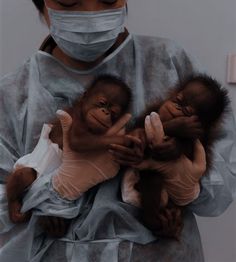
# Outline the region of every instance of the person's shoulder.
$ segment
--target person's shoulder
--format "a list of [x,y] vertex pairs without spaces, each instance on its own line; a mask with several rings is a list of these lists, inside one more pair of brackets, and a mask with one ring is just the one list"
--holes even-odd
[[199,71],[200,65],[184,48],[175,41],[171,39],[161,37],[149,36],[138,35],[134,35],[133,37],[137,52],[140,52],[143,60],[149,61],[149,65],[152,61],[153,63],[164,62],[166,65],[168,61],[174,64],[177,69],[182,71],[184,67],[187,70]]
[[24,87],[27,86],[26,84],[28,80],[30,69],[30,59],[28,59],[21,65],[18,68],[11,72],[5,75],[0,78],[0,91],[1,93],[4,92],[4,94],[11,92],[15,89],[17,93],[17,91],[21,92]]
[[151,48],[158,49],[159,51],[160,47],[162,49],[168,50],[169,52],[173,51],[182,50],[184,49],[175,41],[171,39],[162,37],[155,36],[139,35],[133,35],[133,38],[136,43],[149,49]]

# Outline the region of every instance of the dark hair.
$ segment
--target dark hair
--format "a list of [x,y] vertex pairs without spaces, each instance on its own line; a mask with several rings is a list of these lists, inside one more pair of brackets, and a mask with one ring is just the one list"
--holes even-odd
[[44,6],[44,0],[32,0],[34,4],[41,14],[42,12],[43,14]]
[[195,82],[195,83],[199,83],[203,85],[206,89],[206,99],[200,103],[198,108],[197,109],[200,120],[205,126],[209,126],[219,119],[222,115],[222,114],[228,110],[229,102],[228,93],[226,89],[222,87],[220,83],[211,77],[205,74],[198,74],[196,75],[192,75],[190,76],[182,82],[180,86],[178,91],[182,90],[188,85]]
[[[32,0],[32,1],[40,13],[43,13],[44,9],[44,0]],[[126,8],[128,14],[128,7],[126,3]]]
[[127,84],[120,78],[116,76],[109,74],[103,74],[98,76],[92,81],[92,82],[88,88],[87,91],[88,95],[94,88],[96,88],[98,84],[103,84],[101,85],[107,84],[111,84],[116,86],[119,87],[122,93],[125,94],[126,99],[124,98],[125,103],[124,103],[125,105],[123,109],[123,112],[127,111],[129,109],[132,99],[132,94],[131,90]]

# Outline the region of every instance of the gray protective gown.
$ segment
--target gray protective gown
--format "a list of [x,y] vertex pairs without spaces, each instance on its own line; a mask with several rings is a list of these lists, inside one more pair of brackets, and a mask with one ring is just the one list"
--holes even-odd
[[[33,216],[27,225],[15,227],[9,232],[1,235],[1,241],[3,246],[0,250],[0,262],[24,261],[78,261],[83,262],[100,261],[104,262],[127,261],[185,261],[198,262],[203,261],[201,243],[195,219],[192,211],[199,215],[210,216],[220,215],[232,201],[236,186],[236,169],[235,124],[231,113],[228,113],[222,138],[216,145],[214,151],[214,165],[210,174],[201,181],[201,192],[199,198],[189,206],[185,216],[184,227],[180,241],[164,239],[155,239],[148,230],[144,228],[137,218],[138,210],[134,207],[121,202],[120,187],[121,173],[113,179],[95,187],[86,193],[79,202],[79,215],[71,224],[68,234],[62,239],[55,239],[47,238],[40,230],[36,224],[37,217]],[[32,151],[38,140],[43,123],[49,122],[55,115],[56,110],[71,104],[73,100],[82,94],[94,76],[105,73],[111,73],[123,78],[132,89],[134,99],[133,114],[136,115],[157,98],[163,98],[170,87],[174,86],[178,80],[197,70],[195,66],[187,54],[173,42],[165,39],[140,36],[129,36],[122,45],[92,70],[80,71],[69,68],[47,53],[39,51],[21,67],[15,72],[4,77],[0,83],[0,170],[2,181],[12,169],[14,162],[22,156]],[[1,215],[2,231],[7,231],[7,218]],[[3,193],[0,204],[2,215],[6,207]],[[4,186],[0,188],[4,192]]]

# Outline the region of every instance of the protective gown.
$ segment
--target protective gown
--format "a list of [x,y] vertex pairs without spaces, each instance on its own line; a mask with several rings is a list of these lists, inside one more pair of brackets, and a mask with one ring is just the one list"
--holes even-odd
[[[186,261],[199,262],[204,260],[199,234],[193,212],[199,215],[212,216],[221,214],[233,200],[236,186],[236,168],[235,125],[233,117],[230,112],[226,117],[221,139],[216,144],[214,150],[214,165],[209,175],[202,178],[200,196],[187,209],[184,219],[184,227],[180,241],[165,239],[157,239],[138,221],[138,209],[121,201],[120,184],[122,176],[122,171],[114,178],[91,189],[81,197],[78,206],[78,215],[72,222],[66,236],[60,239],[55,239],[47,237],[36,224],[37,216],[33,215],[29,223],[14,227],[8,232],[1,235],[0,262],[24,261],[77,261],[84,262],[97,261],[102,262],[151,261]],[[124,79],[133,91],[133,115],[136,115],[157,98],[163,98],[170,87],[174,86],[177,81],[198,69],[182,48],[178,47],[174,42],[166,39],[142,36],[130,36],[117,49],[93,69],[85,71],[74,70],[66,66],[46,52],[39,51],[34,55],[15,72],[4,77],[0,83],[0,171],[2,182],[12,169],[15,161],[22,156],[32,151],[37,143],[42,125],[54,118],[56,110],[71,105],[72,101],[84,92],[94,76],[106,73],[114,74]],[[11,226],[6,215],[7,206],[4,191],[4,184],[1,188],[1,232],[8,231]]]

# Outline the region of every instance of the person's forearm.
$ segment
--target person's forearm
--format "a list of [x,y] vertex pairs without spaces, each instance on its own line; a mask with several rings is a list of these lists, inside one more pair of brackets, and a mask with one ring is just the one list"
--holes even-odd
[[189,207],[194,213],[200,216],[217,216],[223,213],[225,210],[234,199],[236,195],[236,170],[235,166],[236,148],[236,127],[234,117],[232,111],[230,108],[224,119],[224,124],[220,139],[219,139],[213,149],[213,166],[211,170],[206,175],[201,178],[201,189],[199,197],[191,203]]

